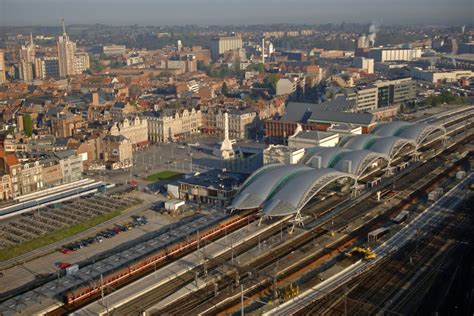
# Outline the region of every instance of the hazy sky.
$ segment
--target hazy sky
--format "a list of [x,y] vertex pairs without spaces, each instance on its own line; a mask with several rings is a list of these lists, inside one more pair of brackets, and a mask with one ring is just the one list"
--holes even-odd
[[474,13],[474,0],[0,0],[0,25],[57,25],[63,15],[68,23],[101,23],[117,25],[138,24],[144,25],[225,24],[310,23],[308,24],[351,22],[368,22],[375,21],[381,24],[413,24],[417,23],[430,24],[472,24]]

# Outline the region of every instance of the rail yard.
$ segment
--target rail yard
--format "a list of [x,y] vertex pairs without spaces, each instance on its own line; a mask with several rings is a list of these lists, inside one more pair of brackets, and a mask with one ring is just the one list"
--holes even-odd
[[[169,227],[144,243],[80,269],[76,274],[68,275],[25,292],[0,304],[0,312],[5,315],[15,315],[19,310],[31,314],[60,315],[70,313],[74,315],[121,315],[146,314],[155,315],[170,314],[200,315],[229,314],[244,311],[248,314],[288,314],[375,313],[382,310],[402,312],[408,298],[425,289],[424,285],[434,282],[437,275],[430,270],[420,271],[415,267],[433,264],[434,260],[444,258],[458,249],[447,238],[458,231],[462,238],[463,217],[451,212],[441,212],[446,203],[461,206],[459,187],[466,191],[472,181],[470,162],[472,158],[471,144],[473,108],[466,107],[427,118],[426,123],[442,125],[445,135],[428,140],[417,149],[417,159],[408,163],[404,157],[393,158],[390,163],[402,165],[393,176],[385,177],[385,171],[373,166],[355,179],[358,188],[355,194],[342,190],[344,182],[321,188],[297,212],[297,218],[292,214],[274,215],[278,208],[268,210],[256,208],[196,215],[185,219],[177,225]],[[372,248],[376,256],[374,260],[348,258],[345,254],[358,246]],[[431,225],[410,231],[412,241],[406,242],[406,236],[401,238],[413,221],[419,221],[426,217]],[[427,194],[441,187],[447,194],[434,203],[427,201]],[[393,219],[403,211],[409,211],[406,222],[394,224]],[[385,235],[375,235],[377,240],[368,242],[367,235],[381,228]],[[418,284],[408,293],[401,293],[404,284]],[[461,170],[468,172],[464,180],[457,180],[455,174]],[[335,285],[331,278],[340,277],[342,281]],[[17,229],[13,221],[9,224],[12,230]],[[61,216],[54,208],[51,215]],[[404,271],[400,276],[392,271]],[[443,220],[451,224],[442,225]]]

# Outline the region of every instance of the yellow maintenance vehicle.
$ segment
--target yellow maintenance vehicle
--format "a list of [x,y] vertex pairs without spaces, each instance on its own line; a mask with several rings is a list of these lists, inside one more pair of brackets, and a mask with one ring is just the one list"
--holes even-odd
[[365,248],[359,247],[355,247],[350,250],[351,251],[346,252],[346,256],[349,257],[357,256],[358,257],[363,257],[363,259],[368,261],[372,260],[376,258],[376,253],[372,251],[370,247]]

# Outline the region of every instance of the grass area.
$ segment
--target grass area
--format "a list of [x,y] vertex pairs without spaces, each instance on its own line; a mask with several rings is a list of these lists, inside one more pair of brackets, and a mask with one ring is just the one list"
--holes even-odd
[[17,245],[0,250],[0,261],[4,261],[53,243],[75,235],[115,217],[121,214],[125,210],[135,205],[135,204],[127,207],[123,207],[101,215],[92,218],[86,221],[63,229],[44,236],[33,239]]
[[150,175],[144,178],[144,180],[148,181],[152,181],[169,180],[177,178],[182,176],[182,173],[171,171],[164,171],[151,175]]

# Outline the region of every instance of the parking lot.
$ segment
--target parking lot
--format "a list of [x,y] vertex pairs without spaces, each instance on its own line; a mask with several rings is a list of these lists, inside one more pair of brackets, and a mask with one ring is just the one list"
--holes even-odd
[[140,226],[146,225],[149,222],[145,216],[132,216],[130,221],[122,224],[116,224],[98,233],[97,235],[83,239],[79,241],[68,244],[62,246],[58,251],[64,254],[69,254],[73,252],[86,247],[95,243],[101,243],[106,239],[114,237],[121,233],[129,231]]
[[103,215],[120,208],[126,208],[138,202],[138,199],[127,197],[121,194],[110,196],[102,194],[83,197],[56,205],[52,205],[48,207],[39,209],[35,212],[27,213],[21,215],[0,225],[1,230],[0,235],[0,249],[16,246],[23,243],[87,221],[92,218]]
[[[145,217],[147,219],[147,223],[143,225],[139,225],[130,230],[118,234],[109,238],[103,238],[103,242],[94,242],[76,250],[65,254],[59,251],[55,251],[47,255],[13,267],[2,271],[3,275],[0,284],[0,294],[1,294],[42,278],[44,276],[57,273],[60,268],[59,265],[64,263],[71,264],[76,264],[103,254],[134,240],[159,229],[174,222],[179,221],[182,217],[171,217],[167,215],[161,214],[145,207],[145,209],[133,215]],[[123,225],[134,220],[129,216],[116,221],[115,224],[105,226],[103,230],[111,229],[116,224]],[[95,232],[93,235],[87,235],[82,237],[78,242],[97,236]],[[63,248],[58,247],[58,250]]]

